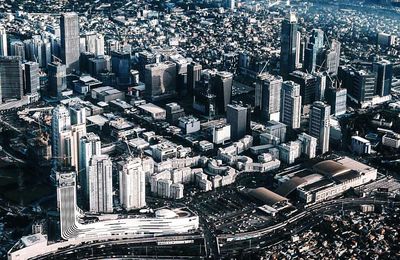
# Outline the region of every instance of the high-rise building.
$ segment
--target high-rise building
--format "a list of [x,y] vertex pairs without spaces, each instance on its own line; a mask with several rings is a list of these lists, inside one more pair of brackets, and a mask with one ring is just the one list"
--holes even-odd
[[74,70],[79,72],[79,60],[80,52],[79,48],[80,38],[79,23],[79,19],[78,14],[73,12],[63,13],[60,20],[61,38],[61,58],[66,67],[67,72],[69,73]]
[[142,159],[130,157],[119,163],[119,175],[120,197],[120,202],[122,207],[127,210],[137,209],[146,206],[145,195],[145,171],[143,170]]
[[170,197],[173,199],[179,199],[183,198],[184,192],[184,185],[180,183],[173,183],[170,187]]
[[192,95],[196,86],[196,83],[200,81],[201,77],[202,66],[198,63],[192,62],[193,63],[189,63],[187,67],[187,89],[189,94]]
[[65,106],[60,105],[53,109],[52,116],[52,152],[54,161],[53,166],[57,169],[61,167],[67,167],[71,166],[72,151],[74,148],[72,147],[73,143],[72,140],[71,123],[70,114],[68,110]]
[[27,62],[25,63],[24,64],[24,94],[30,93],[31,94],[36,94],[38,91],[40,87],[39,78],[39,64],[35,62]]
[[281,98],[281,102],[280,121],[293,129],[300,128],[301,118],[301,102],[302,98],[300,95],[300,85],[291,81],[285,81],[282,85]]
[[157,57],[156,59],[156,55],[150,52],[146,51],[141,51],[143,52],[139,52],[138,57],[138,63],[139,77],[140,81],[145,82],[145,77],[146,65],[152,64],[156,63]]
[[102,56],[105,54],[105,50],[104,37],[102,34],[94,32],[87,32],[85,35],[85,50],[88,52],[93,53],[96,57],[98,56]]
[[82,188],[83,194],[88,202],[89,196],[89,186],[88,182],[89,182],[88,178],[89,172],[89,164],[91,157],[97,155],[101,155],[101,142],[100,137],[90,131],[88,134],[80,139],[79,152],[78,166],[79,170],[79,181]]
[[145,93],[148,99],[155,101],[164,99],[172,97],[176,95],[177,69],[175,63],[168,61],[165,62],[146,65],[145,70]]
[[305,133],[302,133],[298,135],[298,139],[301,143],[301,148],[302,154],[304,154],[310,159],[315,157],[316,156],[317,142],[317,138],[314,137]]
[[324,101],[325,99],[325,95],[327,84],[327,77],[329,77],[326,72],[316,72],[312,74],[316,77],[317,83],[316,81],[315,97],[315,101]]
[[113,51],[115,52],[111,52],[111,62],[112,72],[116,74],[117,80],[117,84],[123,86],[131,84],[131,78],[130,74],[131,66],[131,53],[126,51],[121,51],[117,52]]
[[336,75],[338,74],[338,70],[340,63],[340,58],[341,44],[340,42],[336,40],[332,40],[330,48],[326,50],[324,55],[323,56],[325,60],[323,60],[321,66],[326,69],[327,72],[332,75]]
[[171,189],[172,181],[168,179],[159,179],[161,180],[157,180],[157,196],[161,197],[162,198],[170,198],[171,193]]
[[232,93],[233,78],[233,74],[229,72],[223,71],[218,71],[213,75],[211,80],[213,89],[216,96],[216,109],[218,114],[224,114],[226,113],[227,105],[231,103]]
[[309,73],[313,73],[316,69],[317,67],[317,59],[322,50],[322,49],[324,45],[324,33],[322,30],[318,29],[313,29],[312,34],[312,35],[308,44],[305,50],[304,62],[303,66],[305,71]]
[[289,80],[290,80],[300,85],[300,92],[302,99],[302,105],[308,105],[313,104],[311,103],[315,101],[315,94],[317,83],[317,78],[311,74],[300,71],[293,71],[289,76]]
[[342,83],[343,87],[347,89],[347,92],[349,99],[361,106],[365,103],[372,101],[376,91],[376,85],[377,73],[370,72],[363,70],[358,70],[351,66],[340,66],[338,76]]
[[280,116],[281,89],[282,83],[283,82],[282,77],[272,75],[268,73],[263,73],[258,77],[256,81],[255,94],[255,108],[261,112],[261,116],[262,120],[267,121],[274,120],[279,122]]
[[377,75],[376,94],[382,97],[390,95],[393,73],[393,66],[391,62],[386,60],[382,60],[377,62],[373,63],[373,70]]
[[331,110],[330,106],[320,101],[315,101],[312,106],[310,114],[309,133],[312,137],[313,136],[318,139],[318,147],[322,154],[323,154],[329,151],[329,146],[330,124],[330,114]]
[[5,28],[4,27],[0,27],[0,56],[8,56],[8,50],[7,37],[7,33]]
[[67,88],[66,77],[66,67],[65,65],[58,62],[53,62],[48,65],[48,91],[50,95],[54,97],[58,97],[60,96],[62,91],[63,91]]
[[89,211],[96,213],[113,213],[113,197],[112,174],[112,163],[108,155],[94,155],[91,159],[89,165],[88,177],[89,191]]
[[281,33],[281,42],[280,65],[280,73],[284,79],[287,79],[288,75],[296,69],[296,60],[297,42],[297,26],[298,28],[296,13],[290,12],[287,17],[283,20],[282,24]]
[[23,74],[22,67],[21,58],[16,56],[1,56],[0,59],[0,100],[15,99],[21,99],[23,95]]
[[250,122],[250,118],[248,118],[248,110],[249,108],[236,104],[229,104],[227,107],[227,121],[231,126],[231,139],[235,141],[244,137],[246,133],[249,128]]
[[340,88],[332,87],[327,89],[326,94],[326,101],[331,107],[331,114],[336,116],[341,115],[346,113],[347,105],[347,89],[343,88]]
[[12,41],[10,45],[9,55],[12,56],[17,56],[21,57],[22,60],[24,60],[26,59],[25,54],[25,47],[23,42],[19,41]]
[[77,231],[76,220],[76,203],[77,199],[76,188],[76,174],[73,170],[69,169],[62,169],[56,172],[57,198],[57,208],[59,213],[61,237],[67,239],[72,236],[73,237]]

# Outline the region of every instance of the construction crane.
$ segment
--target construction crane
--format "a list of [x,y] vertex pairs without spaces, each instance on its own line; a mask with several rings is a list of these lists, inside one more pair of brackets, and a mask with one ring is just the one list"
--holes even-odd
[[62,63],[62,60],[56,56],[54,55],[52,55],[53,59],[54,60],[60,63]]

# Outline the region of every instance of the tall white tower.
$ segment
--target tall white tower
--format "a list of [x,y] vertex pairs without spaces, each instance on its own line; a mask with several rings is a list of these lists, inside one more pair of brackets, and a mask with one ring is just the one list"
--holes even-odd
[[64,106],[60,105],[53,109],[52,116],[52,143],[53,165],[56,168],[62,166],[66,167],[71,166],[72,160],[71,161],[72,153],[72,139],[71,122],[70,115],[68,109]]
[[89,165],[88,177],[89,183],[89,211],[96,213],[113,213],[113,205],[112,172],[112,163],[108,155],[94,155],[91,159]]
[[88,182],[89,182],[88,178],[89,164],[91,158],[95,155],[101,155],[101,142],[100,137],[90,131],[86,136],[85,136],[80,139],[79,154],[79,170],[80,168],[79,181],[81,186],[85,197],[88,203],[89,197],[89,186]]
[[146,205],[145,198],[145,172],[143,169],[142,162],[143,161],[139,158],[130,157],[119,163],[120,201],[123,208],[127,210],[130,210],[144,207]]
[[300,128],[301,116],[301,104],[300,85],[291,81],[286,81],[282,83],[281,100],[281,104],[280,121],[290,127],[294,129]]
[[0,27],[0,56],[8,56],[8,50],[7,39],[7,35],[6,31],[4,27]]

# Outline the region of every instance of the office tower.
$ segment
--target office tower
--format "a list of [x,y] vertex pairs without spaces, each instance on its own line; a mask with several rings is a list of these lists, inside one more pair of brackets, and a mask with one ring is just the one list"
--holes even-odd
[[327,85],[327,79],[329,76],[325,73],[327,72],[316,72],[312,74],[316,77],[316,81],[315,97],[314,101],[324,101],[325,99],[325,93]]
[[17,56],[21,57],[21,60],[25,60],[25,47],[23,42],[19,41],[13,41],[12,43],[11,41],[9,55],[12,56]]
[[71,124],[72,138],[72,147],[74,148],[72,151],[71,165],[74,166],[79,177],[81,173],[79,158],[81,157],[79,153],[80,153],[81,149],[80,150],[81,139],[86,136],[86,108],[82,104],[78,103],[70,104],[69,108]]
[[56,172],[57,198],[57,208],[59,213],[61,237],[64,239],[67,239],[75,236],[77,232],[76,209],[76,202],[77,198],[76,191],[76,174],[73,170],[69,169],[63,169]]
[[60,166],[67,167],[71,166],[71,159],[73,147],[72,146],[72,140],[71,123],[70,114],[68,110],[65,106],[60,105],[53,109],[52,116],[52,144],[53,164],[57,170]]
[[[87,66],[88,64],[87,72],[93,77],[97,77],[103,72],[108,71],[107,65],[108,66],[105,56],[102,57],[97,57],[99,58],[92,57],[88,59],[88,61]],[[80,54],[83,55],[85,54]]]
[[174,102],[166,105],[166,118],[168,122],[175,125],[178,123],[178,119],[181,117],[185,116],[185,114],[184,110],[178,103]]
[[137,209],[146,206],[145,197],[145,172],[143,169],[142,160],[139,158],[130,157],[119,163],[119,174],[120,196],[120,202],[122,207],[127,210]]
[[112,52],[111,55],[111,62],[112,72],[114,73],[117,78],[117,84],[123,86],[131,84],[131,79],[130,75],[131,65],[130,66],[131,60],[131,56],[130,52],[127,52],[122,51],[118,52]]
[[48,90],[50,95],[54,97],[58,97],[61,96],[61,92],[65,90],[67,88],[66,79],[66,65],[59,63],[61,62],[53,62],[48,65]]
[[286,142],[286,139],[287,125],[284,124],[280,122],[274,121],[269,121],[266,123],[265,132],[277,138],[279,138],[279,142],[282,143]]
[[373,70],[377,75],[376,94],[382,97],[390,95],[393,73],[393,66],[391,62],[386,60],[381,60],[381,61],[373,63]]
[[310,159],[314,158],[316,156],[317,142],[317,138],[316,138],[305,133],[302,133],[298,135],[298,139],[301,143],[301,148],[302,154],[304,154]]
[[231,126],[231,138],[234,142],[235,141],[245,136],[246,133],[248,129],[248,125],[250,124],[250,120],[246,117],[248,117],[248,108],[237,104],[230,104],[228,105],[227,106],[227,121]]
[[289,80],[290,80],[300,85],[300,94],[302,98],[302,105],[308,105],[313,104],[311,103],[315,101],[315,94],[317,83],[317,78],[314,76],[310,74],[299,71],[293,71],[289,76]]
[[71,119],[71,124],[73,125],[86,124],[86,107],[79,103],[74,103],[69,106],[70,115]]
[[331,75],[337,75],[340,62],[340,58],[341,44],[340,42],[336,40],[332,40],[330,48],[325,51],[324,59],[326,59],[321,62],[321,66],[326,69],[327,72]]
[[0,96],[2,100],[21,99],[23,95],[23,73],[22,69],[21,58],[16,56],[0,56],[0,86],[1,90],[0,92]]
[[89,32],[85,34],[85,50],[88,52],[93,53],[96,57],[99,56],[104,56],[105,52],[104,37],[102,34],[94,32]]
[[304,57],[304,50],[302,50],[302,36],[300,31],[297,31],[296,42],[296,62],[295,69],[300,69],[302,68],[302,64]]
[[375,94],[377,74],[372,72],[370,72],[363,70],[358,70],[351,66],[340,66],[339,71],[338,78],[342,81],[342,85],[347,89],[347,93],[350,100],[356,103],[361,106],[366,103],[371,102]]
[[7,33],[5,28],[4,27],[0,27],[0,56],[8,56],[8,50],[7,37]]
[[305,50],[304,62],[303,66],[305,71],[309,73],[314,73],[312,72],[316,71],[317,65],[317,59],[322,50],[324,42],[324,34],[322,30],[318,29],[313,29],[312,34],[312,35],[308,44]]
[[146,65],[145,70],[145,94],[147,98],[153,101],[161,100],[175,96],[176,92],[177,72],[176,64],[169,61],[159,63]]
[[145,75],[146,67],[147,65],[156,63],[156,55],[147,51],[141,51],[143,52],[139,52],[138,60],[138,64],[139,76],[141,82],[145,82]]
[[30,93],[31,94],[36,94],[38,91],[40,87],[39,78],[39,64],[35,62],[27,62],[25,63],[24,64],[24,94]]
[[291,81],[285,81],[282,85],[281,98],[280,121],[293,129],[300,128],[301,118],[301,102],[302,98],[300,94],[300,85]]
[[88,177],[89,183],[89,211],[95,213],[113,213],[113,197],[112,174],[112,163],[108,155],[94,155],[91,159],[89,165]]
[[79,57],[80,53],[79,46],[80,41],[79,22],[79,18],[77,13],[70,12],[68,13],[63,13],[60,20],[61,38],[61,58],[63,62],[66,66],[67,73],[74,71],[79,71]]
[[282,82],[283,82],[282,77],[278,76],[274,76],[268,73],[264,73],[259,75],[256,81],[255,94],[255,109],[261,112],[261,120],[266,121],[272,120],[279,121],[280,113],[281,90]]
[[196,83],[200,81],[201,77],[202,66],[198,63],[194,62],[190,63],[189,63],[187,67],[187,89],[189,94],[192,95],[196,86]]
[[89,188],[88,179],[89,163],[92,156],[97,155],[101,155],[101,142],[100,137],[90,131],[86,136],[80,138],[78,168],[79,166],[79,180],[84,196],[88,202],[89,196]]
[[328,105],[320,101],[315,101],[312,106],[310,114],[309,133],[312,137],[313,136],[318,139],[318,147],[322,154],[323,154],[329,151],[329,146],[330,124],[330,113],[331,107]]
[[213,118],[216,114],[216,96],[217,95],[213,94],[211,83],[208,79],[202,79],[202,80],[198,82],[197,86],[194,90],[193,95],[193,108],[209,118]]
[[111,53],[115,51],[119,51],[120,47],[120,42],[118,40],[114,39],[108,39],[106,42],[106,47],[107,55],[111,55]]
[[290,73],[296,69],[296,60],[297,42],[297,26],[298,28],[296,13],[290,12],[287,17],[283,20],[282,24],[281,33],[281,42],[280,65],[280,73],[285,80]]
[[224,114],[226,113],[227,105],[231,102],[232,92],[233,78],[233,74],[229,72],[222,71],[218,71],[215,75],[213,75],[211,80],[213,89],[216,96],[216,110],[218,114]]
[[331,107],[331,114],[337,116],[341,115],[346,113],[347,105],[347,89],[341,88],[331,87],[327,89],[326,96],[326,101]]

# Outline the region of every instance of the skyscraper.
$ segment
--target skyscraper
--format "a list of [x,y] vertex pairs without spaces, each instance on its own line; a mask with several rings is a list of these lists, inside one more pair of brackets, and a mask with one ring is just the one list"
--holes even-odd
[[60,219],[60,226],[61,236],[64,240],[74,236],[77,232],[76,211],[76,202],[77,198],[76,193],[76,173],[70,169],[66,168],[67,169],[61,169],[58,171],[56,171],[57,199],[57,208],[59,213]]
[[331,87],[327,89],[326,95],[326,99],[327,103],[331,106],[331,114],[337,116],[346,113],[347,105],[347,90],[348,89],[342,88]]
[[309,132],[311,136],[313,136],[318,139],[318,147],[322,154],[323,154],[329,151],[329,146],[330,124],[330,113],[331,107],[328,105],[320,101],[315,101],[312,106],[310,114]]
[[39,79],[39,64],[35,62],[27,62],[25,63],[24,64],[24,93],[36,94],[37,93],[40,86]]
[[86,109],[83,105],[79,103],[70,104],[69,108],[71,121],[72,141],[72,145],[73,149],[72,152],[71,165],[76,167],[75,168],[79,177],[81,173],[80,164],[79,160],[81,158],[80,154],[81,149],[80,148],[81,140],[86,134]]
[[113,213],[113,197],[112,174],[112,163],[108,155],[94,155],[91,159],[89,165],[89,174],[88,178],[89,184],[89,211],[96,213]]
[[373,70],[377,75],[377,77],[376,94],[382,97],[385,96],[390,95],[393,73],[393,66],[391,62],[386,60],[382,60],[377,62],[373,63]]
[[311,103],[315,101],[315,94],[317,83],[318,85],[317,79],[314,75],[300,71],[295,71],[291,72],[288,79],[300,85],[300,92],[302,99],[302,105],[308,105],[313,104]]
[[23,42],[19,41],[12,41],[10,45],[9,55],[12,56],[17,56],[21,57],[22,60],[24,60],[26,59],[25,52],[25,47]]
[[306,155],[309,159],[313,158],[316,156],[317,140],[316,138],[309,135],[305,133],[302,133],[298,135],[298,139],[301,143],[301,147],[302,153]]
[[23,73],[22,69],[21,58],[16,56],[0,56],[0,89],[1,87],[0,96],[0,100],[15,99],[21,99],[23,95]]
[[214,75],[213,75],[211,80],[213,89],[216,96],[216,105],[217,113],[220,114],[224,114],[226,113],[227,105],[231,103],[232,94],[233,74],[229,72],[223,71],[219,71]]
[[311,73],[315,71],[316,69],[317,63],[317,59],[322,50],[324,42],[324,33],[322,30],[318,29],[313,29],[312,34],[311,38],[310,36],[310,41],[307,46],[305,51],[304,64],[304,68],[306,72]]
[[120,194],[120,201],[123,208],[129,211],[129,210],[141,208],[146,205],[145,198],[145,171],[143,170],[142,159],[130,157],[119,163],[119,172]]
[[255,108],[261,112],[261,116],[263,121],[268,121],[272,120],[279,121],[280,117],[281,88],[283,83],[282,77],[272,75],[268,73],[264,73],[259,75],[256,81],[255,94]]
[[296,60],[297,42],[297,26],[298,28],[296,13],[290,12],[287,17],[283,20],[282,24],[281,33],[281,42],[280,65],[280,72],[283,78],[286,79],[290,73],[296,69]]
[[79,48],[80,40],[79,23],[79,19],[78,14],[73,12],[63,13],[60,20],[61,38],[61,58],[63,62],[66,66],[67,74],[74,70],[79,71],[79,60],[80,52]]
[[300,128],[301,116],[301,101],[302,97],[300,95],[300,85],[295,83],[292,81],[286,81],[282,83],[281,102],[280,121],[293,129]]
[[201,77],[201,73],[202,67],[199,63],[191,62],[193,63],[189,63],[187,67],[187,89],[189,94],[192,95],[197,82],[200,81]]
[[126,51],[120,51],[118,52],[111,52],[111,62],[112,72],[116,74],[117,80],[117,84],[123,86],[125,86],[131,84],[131,78],[130,74],[131,66],[131,53]]
[[177,68],[175,63],[169,61],[165,62],[146,65],[145,70],[145,93],[149,100],[155,101],[164,99],[172,97],[176,95],[177,72]]
[[250,123],[250,118],[248,118],[248,110],[249,108],[236,104],[229,104],[227,107],[227,121],[231,126],[231,139],[235,141],[245,136],[247,130]]
[[316,83],[315,96],[315,100],[318,101],[324,101],[325,99],[325,95],[327,84],[327,78],[328,76],[326,72],[316,72],[312,75],[315,76],[317,81]]
[[322,62],[321,66],[326,68],[327,72],[332,75],[337,75],[338,73],[338,69],[340,64],[340,60],[341,44],[340,42],[336,40],[332,40],[330,48],[325,51],[324,59],[326,60],[322,61]]
[[58,62],[53,62],[48,65],[48,91],[51,96],[55,97],[59,97],[61,94],[61,92],[67,88],[66,79],[66,67],[65,65]]
[[8,56],[8,52],[7,37],[7,33],[5,28],[4,27],[0,27],[0,56]]
[[68,110],[64,105],[60,105],[53,109],[52,116],[52,152],[54,161],[53,162],[54,168],[67,167],[71,166],[71,159],[73,147],[72,146],[72,137],[70,115]]
[[89,200],[89,188],[88,179],[89,163],[92,156],[97,155],[101,155],[101,144],[100,137],[90,131],[86,136],[85,136],[80,139],[79,152],[79,179],[80,185],[82,188],[83,194],[87,201]]
[[351,66],[340,66],[339,71],[338,77],[343,82],[343,86],[347,89],[347,93],[350,100],[362,107],[366,103],[371,102],[375,94],[376,90],[376,86],[377,74],[375,73],[363,70],[358,70]]

